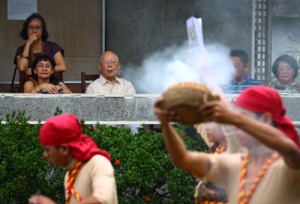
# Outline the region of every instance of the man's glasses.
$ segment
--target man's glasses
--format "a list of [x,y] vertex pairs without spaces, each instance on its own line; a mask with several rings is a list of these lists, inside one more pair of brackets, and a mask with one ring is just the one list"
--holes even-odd
[[30,30],[38,30],[42,29],[42,26],[28,26],[27,29]]
[[115,65],[120,63],[117,61],[104,61],[106,62],[101,62],[101,64],[109,65],[110,64]]

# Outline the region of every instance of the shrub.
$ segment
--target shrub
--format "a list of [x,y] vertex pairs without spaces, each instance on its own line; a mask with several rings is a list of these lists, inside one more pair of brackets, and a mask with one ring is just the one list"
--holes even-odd
[[[112,161],[115,171],[117,186],[119,203],[189,203],[193,202],[194,178],[189,174],[173,166],[165,148],[163,138],[160,133],[145,130],[142,127],[137,134],[132,134],[129,128],[118,126],[113,126],[97,125],[96,127],[83,125],[84,132],[93,138],[100,148],[107,150],[112,156]],[[31,125],[27,123],[28,119],[24,112],[7,115],[7,124],[0,124],[0,143],[1,147],[0,152],[0,200],[4,203],[27,203],[28,197],[35,193],[41,193],[50,197],[60,203],[64,203],[63,179],[66,170],[53,168],[49,162],[42,159],[42,149],[39,144],[38,139],[38,132],[41,124]],[[206,146],[199,136],[184,136],[185,143],[190,150],[207,150]],[[183,135],[187,132],[185,127],[179,125],[178,130]]]
[[62,203],[63,195],[64,190],[62,186],[62,181],[64,174],[63,169],[56,169],[48,162],[42,159],[42,149],[39,144],[37,136],[41,125],[30,125],[26,122],[30,119],[26,117],[24,112],[17,113],[16,112],[6,116],[7,124],[0,124],[0,194],[1,203],[27,203],[28,197],[33,194],[38,193],[42,193],[55,199]]

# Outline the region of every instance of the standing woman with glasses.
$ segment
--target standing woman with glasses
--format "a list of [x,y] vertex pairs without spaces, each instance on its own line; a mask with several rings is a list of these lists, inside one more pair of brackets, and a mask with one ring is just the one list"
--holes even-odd
[[63,94],[72,93],[70,89],[62,82],[56,79],[53,75],[54,71],[55,63],[53,59],[47,55],[39,55],[34,61],[32,65],[32,75],[33,79],[25,82],[24,87],[24,92],[27,93],[34,93],[55,94]]
[[33,13],[27,18],[23,24],[23,27],[20,35],[23,40],[26,40],[26,43],[17,49],[16,54],[14,61],[20,71],[24,72],[28,75],[32,75],[31,70],[32,64],[35,58],[41,54],[45,54],[49,56],[54,59],[55,63],[55,72],[62,72],[66,71],[66,64],[63,55],[64,55],[64,51],[59,45],[54,42],[47,41],[49,35],[46,26],[45,20],[41,15],[37,13]]
[[272,81],[270,85],[277,90],[282,93],[288,93],[292,94],[300,92],[300,86],[299,82],[296,82],[296,78],[298,74],[298,71],[299,67],[296,60],[292,56],[288,55],[283,55],[279,57],[278,57],[273,64],[272,69],[273,74],[276,78],[276,80]]

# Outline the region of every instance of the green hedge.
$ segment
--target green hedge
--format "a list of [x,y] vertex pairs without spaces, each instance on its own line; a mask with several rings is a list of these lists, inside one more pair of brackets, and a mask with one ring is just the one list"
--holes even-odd
[[[154,132],[141,128],[137,134],[131,134],[130,128],[100,125],[94,126],[83,125],[84,132],[93,138],[100,148],[107,150],[112,156],[112,162],[115,169],[119,203],[178,203],[193,203],[193,198],[194,180],[191,175],[173,166],[169,157],[166,151],[161,133]],[[1,203],[27,203],[28,197],[35,193],[41,193],[50,197],[60,203],[64,203],[63,179],[65,170],[55,168],[47,161],[43,160],[42,155],[42,149],[39,144],[38,139],[38,133],[41,125],[30,125],[26,122],[29,120],[24,112],[20,113],[15,113],[6,116],[7,124],[0,124],[0,197]],[[183,136],[189,150],[207,151],[207,147],[198,135],[193,134],[190,136]],[[178,127],[178,131],[184,135],[188,132],[186,127]]]

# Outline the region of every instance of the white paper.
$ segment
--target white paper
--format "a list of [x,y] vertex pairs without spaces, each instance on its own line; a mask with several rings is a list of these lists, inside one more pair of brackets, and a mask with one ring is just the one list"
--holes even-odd
[[37,0],[7,0],[7,16],[8,20],[24,20],[33,13],[36,12],[37,12]]
[[197,54],[201,53],[201,52],[204,48],[203,36],[202,29],[202,19],[200,18],[191,17],[186,21],[187,31],[188,37],[189,49],[194,52],[197,52]]
[[217,82],[213,74],[214,68],[209,54],[204,44],[202,25],[202,19],[200,18],[190,17],[186,22],[188,38],[189,50],[189,66],[194,70],[195,70],[199,73],[200,81],[199,83],[203,84],[209,88],[213,93],[221,96],[221,98],[225,99],[225,95]]

